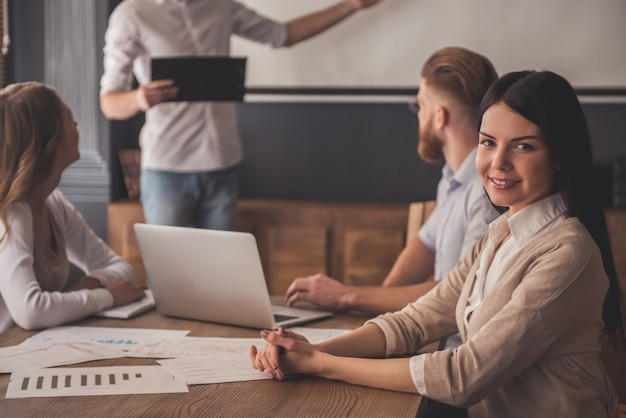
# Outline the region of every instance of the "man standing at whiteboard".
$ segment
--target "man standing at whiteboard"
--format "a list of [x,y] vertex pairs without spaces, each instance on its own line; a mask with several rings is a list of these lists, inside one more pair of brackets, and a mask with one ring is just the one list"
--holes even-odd
[[[238,166],[242,159],[242,149],[238,131],[235,104],[222,102],[166,102],[178,93],[172,80],[150,81],[150,58],[154,56],[226,56],[230,54],[230,38],[232,34],[277,48],[291,46],[316,35],[342,21],[357,11],[370,7],[381,0],[345,0],[325,9],[292,20],[284,24],[260,15],[234,0],[124,0],[112,12],[105,35],[104,58],[104,73],[101,80],[100,103],[104,115],[109,119],[127,119],[142,111],[147,115],[140,134],[140,144],[142,151],[141,198],[147,223],[217,229],[230,229],[233,223],[238,195]],[[132,89],[133,74],[139,82],[139,88]]]

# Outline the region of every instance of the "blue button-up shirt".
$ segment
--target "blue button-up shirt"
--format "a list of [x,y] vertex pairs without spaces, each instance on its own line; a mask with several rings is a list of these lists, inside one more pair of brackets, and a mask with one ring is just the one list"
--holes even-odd
[[436,208],[419,231],[419,236],[425,245],[435,252],[434,279],[438,281],[445,277],[475,243],[487,233],[489,223],[499,215],[490,202],[483,187],[475,167],[476,148],[466,158],[455,174],[447,163],[442,170],[442,177],[438,185]]

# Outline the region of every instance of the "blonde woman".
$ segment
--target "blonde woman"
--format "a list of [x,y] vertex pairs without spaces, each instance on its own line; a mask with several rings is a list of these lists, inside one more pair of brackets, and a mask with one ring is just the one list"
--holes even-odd
[[[68,108],[53,89],[43,84],[31,82],[11,85],[0,91],[0,334],[15,324],[27,330],[56,326],[86,317],[104,308],[127,304],[144,296],[145,292],[134,284],[134,273],[131,267],[112,251],[85,223],[82,217],[57,188],[64,169],[79,158],[77,124]],[[87,273],[74,288],[64,290],[68,277],[70,261]]]

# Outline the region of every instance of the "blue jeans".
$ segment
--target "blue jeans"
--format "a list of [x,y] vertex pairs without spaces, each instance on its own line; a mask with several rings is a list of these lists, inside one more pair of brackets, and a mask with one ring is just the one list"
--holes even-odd
[[200,228],[225,230],[232,229],[236,211],[236,204],[238,196],[238,171],[236,167],[220,171],[183,173],[148,170],[143,170],[141,174],[141,199],[147,223],[153,224],[196,227]]

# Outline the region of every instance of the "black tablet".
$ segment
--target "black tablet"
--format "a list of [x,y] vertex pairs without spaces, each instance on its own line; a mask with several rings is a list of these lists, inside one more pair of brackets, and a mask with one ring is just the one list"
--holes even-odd
[[246,57],[204,56],[194,56],[192,57],[166,57],[152,58],[151,63],[152,80],[172,79],[179,90],[178,95],[169,101],[243,101],[245,90]]

